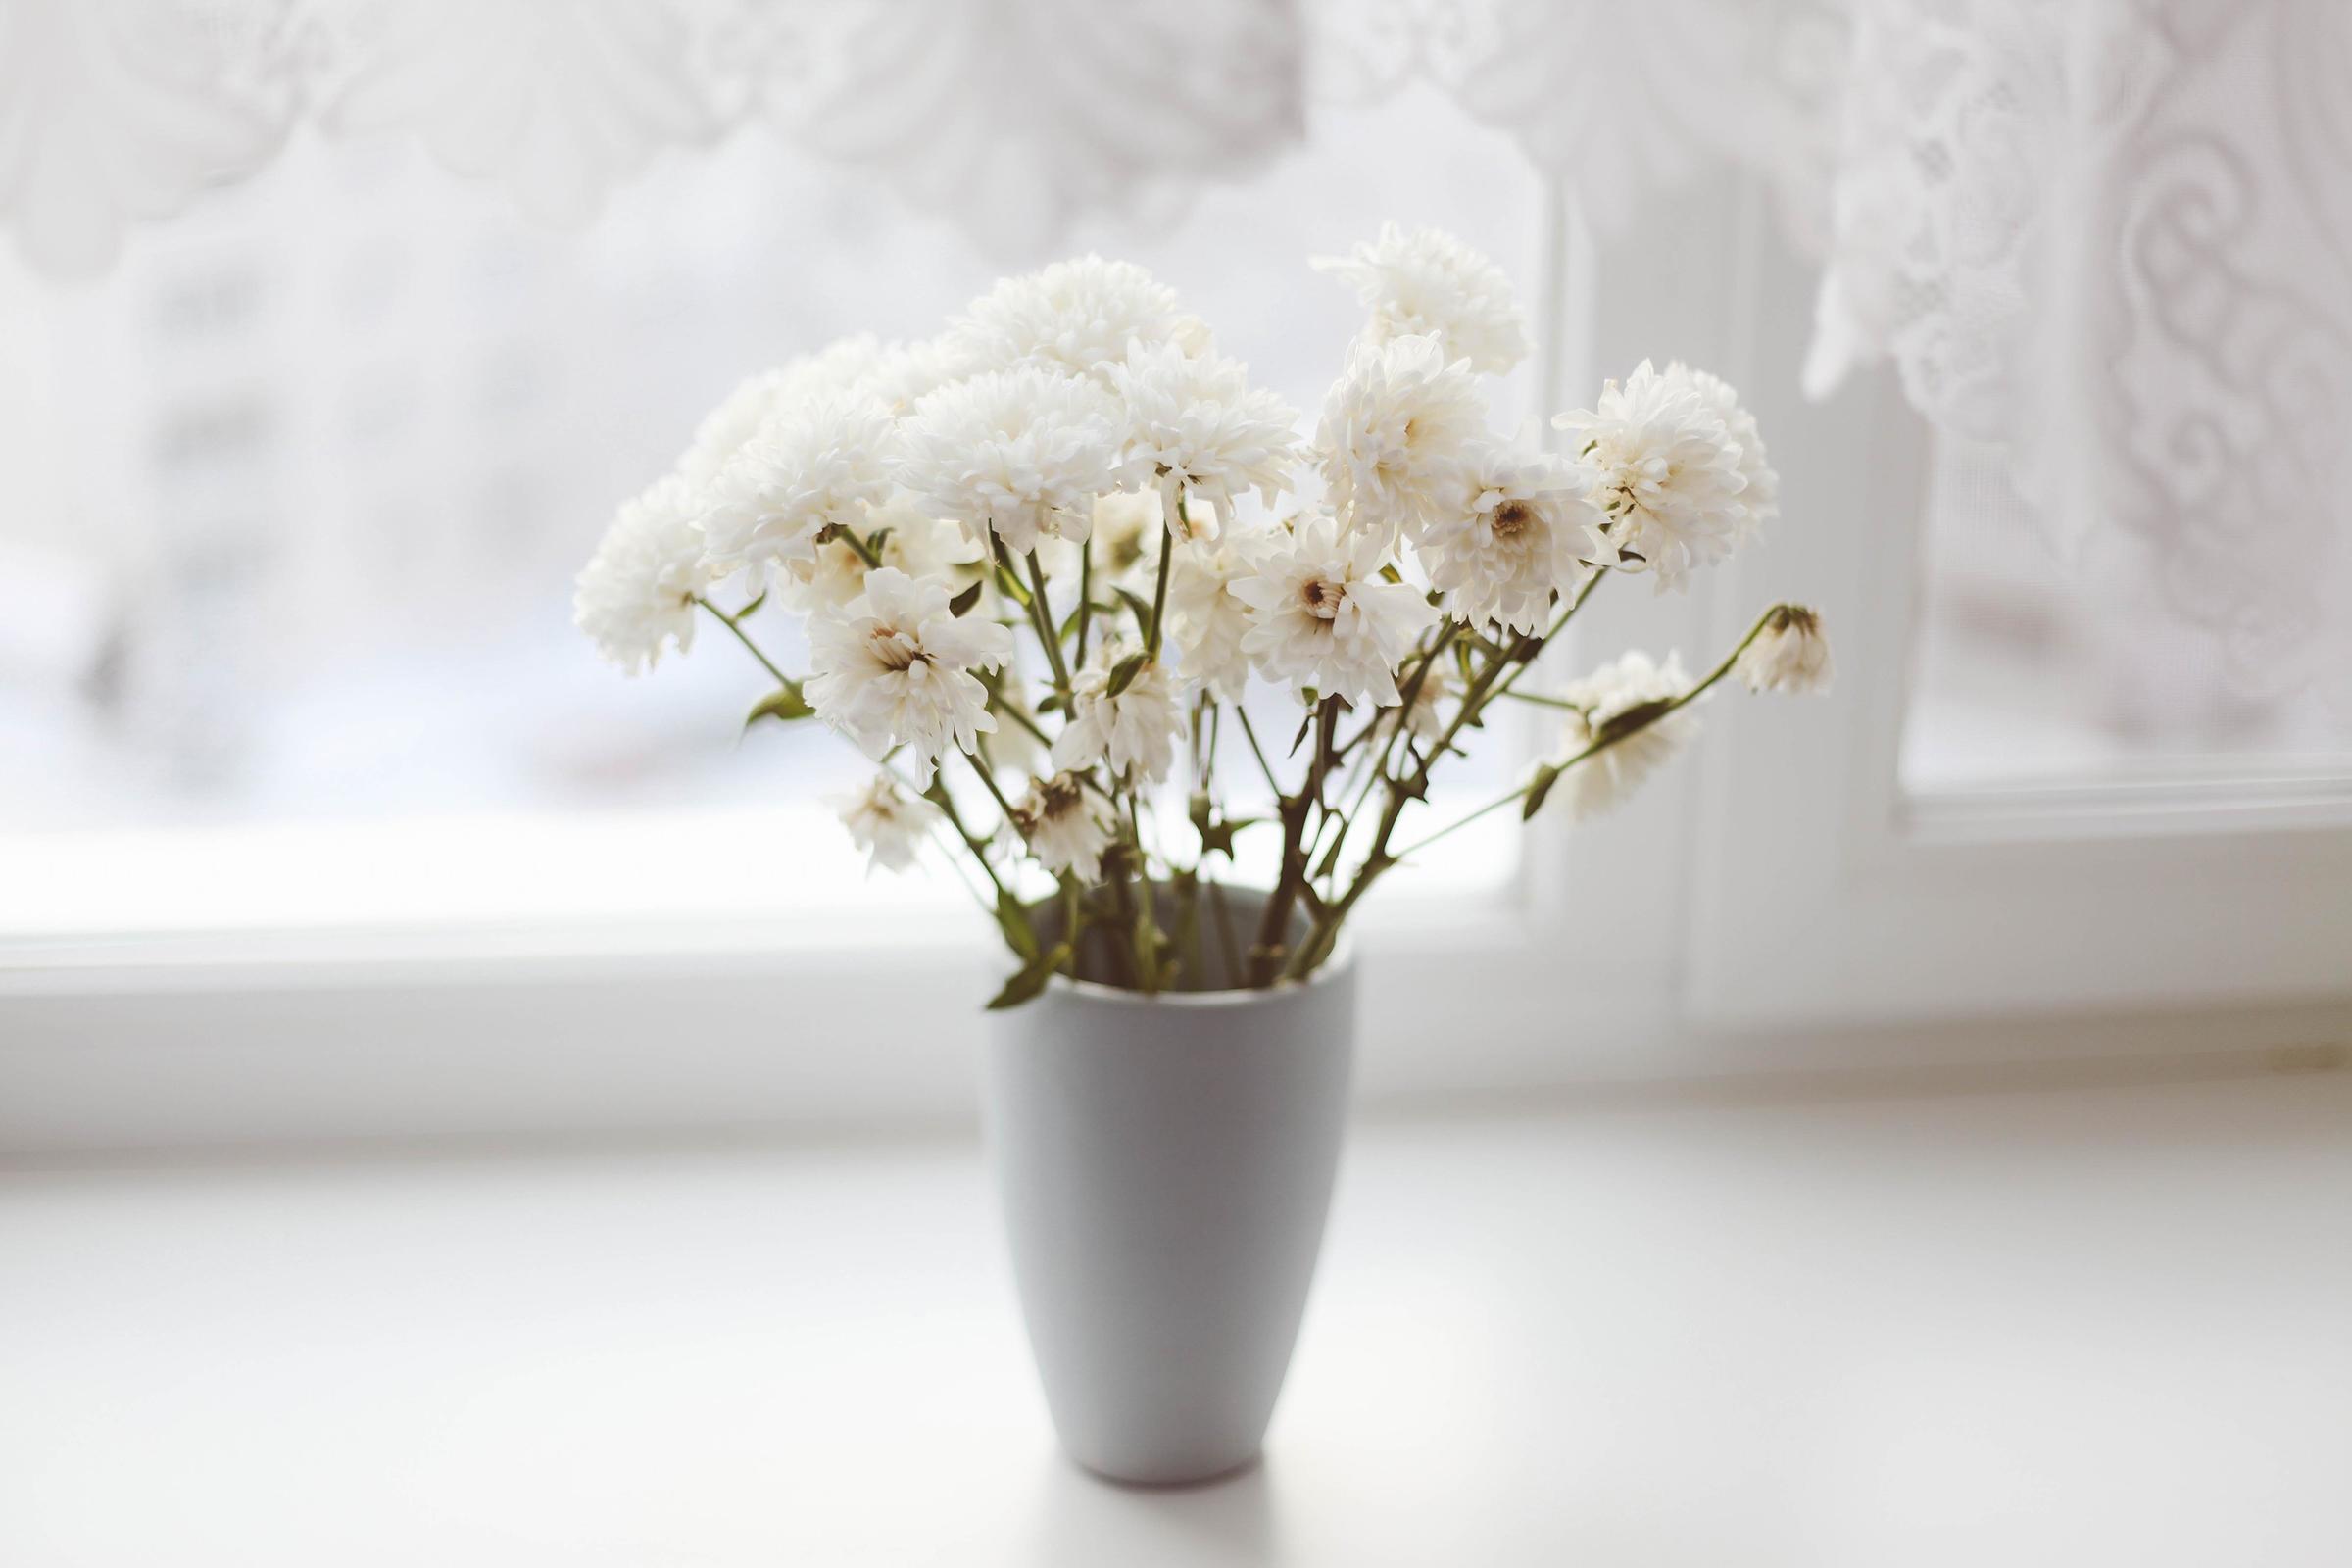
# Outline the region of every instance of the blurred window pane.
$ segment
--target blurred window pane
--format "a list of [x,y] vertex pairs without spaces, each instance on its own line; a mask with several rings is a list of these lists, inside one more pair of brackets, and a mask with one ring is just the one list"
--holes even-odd
[[[960,898],[944,875],[928,893],[869,893],[841,835],[808,803],[858,769],[853,749],[811,726],[737,734],[760,679],[722,636],[635,682],[603,667],[569,623],[570,579],[618,501],[670,465],[701,416],[745,374],[849,331],[921,335],[1001,272],[1048,259],[984,257],[960,231],[769,135],[744,134],[708,153],[663,161],[577,235],[535,229],[491,189],[447,176],[408,143],[299,144],[261,174],[135,236],[120,266],[92,284],[48,284],[0,257],[0,808],[20,873],[0,897],[0,930],[288,920],[759,906],[812,898]],[[1237,355],[1312,418],[1358,316],[1349,296],[1304,266],[1396,219],[1455,228],[1533,289],[1541,201],[1524,156],[1433,90],[1416,88],[1372,108],[1324,111],[1303,148],[1247,186],[1206,190],[1186,209],[1087,226],[1057,249],[1131,256],[1176,286]],[[1515,840],[1460,834],[1455,872],[1502,875]],[[1505,764],[1489,755],[1444,781],[1461,799],[1491,795]],[[1530,413],[1525,369],[1497,398],[1506,428]]]

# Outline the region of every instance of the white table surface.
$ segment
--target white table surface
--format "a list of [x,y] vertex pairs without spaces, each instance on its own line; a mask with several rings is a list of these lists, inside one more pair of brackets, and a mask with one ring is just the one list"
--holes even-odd
[[1215,1488],[1157,1494],[1105,1487],[1058,1460],[1031,1379],[976,1150],[958,1145],[578,1151],[0,1174],[0,1562],[16,1568],[88,1564],[1028,1564],[1321,1563],[2138,1568],[2352,1564],[2352,1075],[1769,1104],[1636,1105],[1359,1128],[1298,1357],[1261,1467]]

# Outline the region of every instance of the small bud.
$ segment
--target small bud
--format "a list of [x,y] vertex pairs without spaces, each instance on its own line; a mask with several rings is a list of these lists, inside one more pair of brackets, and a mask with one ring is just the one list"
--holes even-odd
[[1831,654],[1819,613],[1809,608],[1784,604],[1767,612],[1763,626],[1738,658],[1735,670],[1752,692],[1776,691],[1795,694],[1827,691],[1832,674]]

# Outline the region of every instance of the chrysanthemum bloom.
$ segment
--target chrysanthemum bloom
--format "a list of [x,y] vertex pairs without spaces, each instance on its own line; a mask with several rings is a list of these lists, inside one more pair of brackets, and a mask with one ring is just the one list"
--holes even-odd
[[1485,256],[1445,231],[1424,227],[1405,232],[1393,222],[1384,225],[1377,241],[1358,243],[1348,257],[1317,258],[1310,265],[1347,282],[1371,314],[1366,330],[1369,340],[1380,344],[1400,336],[1431,334],[1441,339],[1448,355],[1468,361],[1475,371],[1504,374],[1526,357],[1530,346],[1523,315],[1505,273]]
[[1250,386],[1245,365],[1213,354],[1190,354],[1177,343],[1130,344],[1125,361],[1110,368],[1111,383],[1125,405],[1127,436],[1123,456],[1131,480],[1157,484],[1167,518],[1179,517],[1178,493],[1184,487],[1206,508],[1190,512],[1192,530],[1210,540],[1232,522],[1236,496],[1256,489],[1269,507],[1288,485],[1297,460],[1296,412],[1271,392]]
[[1587,545],[1587,528],[1602,519],[1583,498],[1591,477],[1575,466],[1549,455],[1520,456],[1484,444],[1467,453],[1462,466],[1464,500],[1454,510],[1432,521],[1422,536],[1418,553],[1433,584],[1446,595],[1446,612],[1474,628],[1493,620],[1515,632],[1534,633],[1545,623],[1554,592],[1570,592],[1588,572],[1580,558]]
[[[872,541],[881,564],[896,567],[914,578],[940,577],[949,582],[952,593],[966,586],[979,572],[983,559],[980,548],[957,523],[932,515],[917,499],[900,489],[883,505],[868,507],[858,536]],[[838,536],[816,547],[810,559],[785,562],[777,579],[785,605],[802,613],[844,605],[863,591],[868,562],[849,540]]]
[[1235,703],[1241,700],[1252,669],[1243,642],[1251,625],[1251,607],[1232,590],[1235,583],[1258,572],[1258,554],[1268,540],[1264,534],[1231,531],[1214,543],[1199,540],[1176,542],[1166,608],[1166,640],[1179,652],[1179,669],[1188,686]]
[[880,770],[859,788],[826,797],[850,834],[855,847],[868,855],[868,874],[877,868],[900,873],[914,866],[919,849],[940,814],[934,805],[907,792],[893,773]]
[[1798,694],[1827,691],[1832,675],[1831,652],[1818,612],[1806,607],[1783,604],[1768,612],[1763,627],[1739,656],[1734,669],[1751,691]]
[[1608,519],[1591,535],[1596,561],[1625,569],[1655,571],[1660,590],[1683,585],[1693,568],[1718,563],[1762,523],[1778,486],[1757,440],[1733,435],[1734,416],[1752,433],[1753,425],[1722,383],[1709,376],[1705,383],[1679,362],[1659,372],[1645,360],[1624,383],[1609,382],[1594,410],[1561,414],[1552,422],[1577,437],[1578,460],[1592,474],[1592,498]]
[[871,334],[857,334],[840,339],[815,352],[797,356],[785,365],[747,379],[702,421],[679,465],[679,470],[698,486],[710,484],[774,413],[827,395],[847,395],[857,391],[874,371],[886,351]]
[[1417,639],[1440,615],[1419,589],[1380,577],[1390,548],[1383,534],[1356,529],[1343,535],[1329,513],[1302,520],[1291,535],[1270,541],[1257,575],[1230,583],[1230,590],[1252,610],[1243,648],[1268,676],[1360,705],[1391,706],[1398,700],[1395,672]]
[[986,688],[970,670],[1000,667],[1013,656],[1013,638],[1007,628],[977,616],[956,617],[950,610],[948,585],[937,579],[915,579],[892,566],[868,571],[862,594],[846,606],[811,615],[808,627],[812,672],[803,691],[820,718],[855,742],[871,759],[879,762],[894,747],[905,746],[914,754],[922,779],[951,745],[968,753],[997,722],[986,710]]
[[1072,873],[1089,880],[1098,874],[1102,855],[1114,837],[1103,806],[1090,794],[1078,775],[1062,771],[1050,779],[1035,779],[1025,797],[1013,808],[1012,820],[1032,856],[1053,874]]
[[[1149,573],[1155,570],[1164,527],[1161,498],[1156,490],[1114,491],[1097,498],[1092,507],[1092,529],[1086,548],[1093,556],[1097,598],[1102,598],[1111,587],[1141,585]],[[1077,569],[1074,551],[1066,563],[1046,560],[1049,570],[1059,576]]]
[[830,393],[776,409],[710,487],[701,520],[710,558],[718,570],[813,559],[819,534],[828,527],[861,526],[869,505],[885,500],[892,491],[888,467],[894,422],[886,408],[867,397]]
[[703,535],[695,520],[697,506],[691,484],[673,473],[623,505],[575,582],[574,622],[593,639],[602,655],[632,676],[655,665],[664,646],[673,643],[682,655],[692,647],[696,613],[695,598],[716,578],[705,556]]
[[1756,418],[1740,403],[1737,392],[1726,382],[1706,370],[1689,369],[1690,380],[1700,397],[1723,417],[1728,435],[1740,449],[1739,467],[1745,484],[1740,496],[1742,504],[1741,528],[1737,543],[1743,543],[1755,532],[1772,523],[1779,516],[1778,476],[1769,462]]
[[1467,360],[1449,359],[1436,336],[1413,334],[1379,345],[1358,343],[1329,393],[1315,439],[1329,501],[1355,529],[1417,540],[1426,524],[1454,509],[1462,492],[1457,458],[1464,447],[1486,434],[1487,406]]
[[1571,820],[1585,820],[1613,808],[1695,735],[1697,722],[1688,707],[1659,714],[1655,705],[1681,698],[1691,686],[1674,652],[1660,665],[1642,650],[1631,650],[1561,690],[1559,697],[1579,710],[1570,715],[1562,744],[1563,760],[1579,756],[1601,739],[1610,743],[1561,773],[1554,793],[1564,800]]
[[1032,367],[985,373],[941,387],[922,398],[901,427],[899,480],[940,515],[955,517],[981,540],[992,530],[1017,558],[1035,548],[1042,535],[1087,538],[1094,497],[1116,487],[1118,405],[1095,383]]
[[1166,778],[1173,766],[1175,740],[1185,725],[1184,713],[1165,667],[1156,659],[1144,663],[1116,696],[1107,691],[1113,669],[1135,650],[1114,642],[1105,644],[1095,662],[1072,678],[1069,721],[1055,739],[1051,753],[1054,765],[1064,772],[1081,771],[1103,760],[1115,777],[1133,770],[1138,778],[1155,782]]
[[[1463,693],[1463,684],[1457,668],[1450,659],[1441,656],[1431,663],[1409,708],[1403,710],[1406,731],[1425,745],[1434,745],[1442,738],[1453,715],[1453,707]],[[1399,699],[1410,682],[1409,669],[1399,676]]]
[[1139,266],[1091,254],[1048,266],[1038,271],[999,281],[989,293],[973,301],[946,333],[948,349],[986,368],[1033,366],[1070,375],[1102,377],[1110,364],[1124,361],[1129,342],[1198,341],[1193,321],[1182,314],[1176,294]]

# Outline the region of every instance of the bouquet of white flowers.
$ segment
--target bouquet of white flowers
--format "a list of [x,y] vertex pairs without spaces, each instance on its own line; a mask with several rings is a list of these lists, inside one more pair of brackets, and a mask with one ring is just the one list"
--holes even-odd
[[[1361,899],[1393,866],[1450,828],[1398,838],[1444,760],[1498,701],[1540,702],[1564,721],[1561,749],[1489,809],[1604,810],[1688,739],[1698,700],[1735,671],[1751,690],[1811,690],[1827,681],[1828,652],[1814,612],[1777,604],[1702,677],[1633,651],[1547,695],[1518,689],[1531,665],[1607,576],[1648,574],[1662,591],[1725,557],[1775,515],[1777,483],[1752,417],[1714,375],[1645,363],[1586,410],[1558,415],[1565,454],[1515,444],[1491,430],[1485,377],[1509,371],[1529,347],[1519,310],[1501,270],[1449,235],[1391,228],[1348,257],[1318,261],[1370,310],[1312,434],[1143,269],[1088,255],[1000,283],[927,342],[849,339],[747,382],[706,419],[674,471],[626,504],[577,581],[576,619],[609,657],[634,674],[710,616],[774,679],[753,721],[820,720],[858,745],[878,772],[838,804],[849,832],[877,867],[905,870],[930,842],[976,867],[974,886],[1019,966],[992,1005],[1027,1001],[1058,971],[1152,994],[1236,976],[1258,988],[1313,974]],[[1271,874],[1239,931],[1223,902],[1241,833],[1280,839]],[[790,674],[758,648],[750,622],[778,609],[806,617],[808,670]],[[1229,807],[1217,760],[1240,741],[1268,798]],[[1298,705],[1279,734],[1263,722],[1273,694]]]

